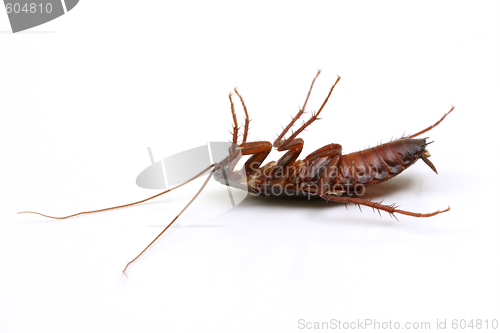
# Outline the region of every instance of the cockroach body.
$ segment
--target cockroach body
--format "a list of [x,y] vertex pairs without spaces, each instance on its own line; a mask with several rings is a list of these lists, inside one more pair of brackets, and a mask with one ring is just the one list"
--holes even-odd
[[[447,211],[451,208],[430,213],[416,213],[398,209],[395,205],[388,205],[360,198],[366,187],[384,182],[396,176],[421,158],[437,175],[436,167],[429,160],[430,155],[426,148],[428,144],[425,138],[416,138],[439,124],[454,108],[449,111],[435,124],[415,134],[360,151],[343,155],[341,145],[333,143],[325,146],[315,151],[302,160],[298,159],[305,141],[296,137],[317,119],[327,102],[340,78],[336,80],[319,110],[297,130],[286,139],[283,138],[304,112],[315,81],[319,75],[319,70],[312,82],[303,106],[274,142],[263,141],[247,142],[248,130],[250,121],[245,103],[235,87],[234,91],[241,101],[245,114],[245,122],[242,142],[238,143],[238,125],[231,92],[229,96],[234,127],[229,155],[221,161],[206,168],[196,176],[181,184],[149,198],[129,204],[92,211],[83,212],[63,217],[55,217],[29,211],[19,213],[32,213],[51,218],[60,219],[135,205],[152,199],[169,192],[194,180],[209,170],[211,171],[201,188],[183,209],[142,252],[125,266],[124,273],[129,265],[142,255],[177,219],[199,195],[211,177],[225,185],[243,189],[251,193],[266,196],[299,196],[318,197],[330,202],[351,203],[359,206],[364,205],[380,211],[385,211],[391,215],[400,214],[418,217],[430,217]],[[262,165],[274,146],[279,151],[286,152],[279,160]],[[245,155],[251,155],[240,170],[234,170],[239,160]]]
[[[379,202],[359,198],[364,192],[366,187],[381,183],[395,177],[418,160],[421,159],[437,174],[436,168],[428,158],[430,154],[426,149],[426,138],[415,138],[438,125],[454,108],[447,113],[435,124],[416,134],[353,153],[343,155],[341,145],[333,143],[325,146],[315,151],[302,160],[297,159],[305,142],[296,136],[316,120],[327,102],[340,77],[334,83],[320,109],[305,123],[287,139],[282,139],[303,113],[315,81],[321,71],[319,71],[312,83],[304,105],[275,141],[273,145],[268,141],[246,142],[248,131],[248,113],[241,95],[235,90],[242,103],[246,116],[242,144],[237,143],[238,126],[231,95],[229,96],[234,125],[233,144],[228,157],[214,167],[214,178],[224,184],[246,190],[252,193],[267,196],[316,196],[328,201],[368,206],[374,209],[385,211],[392,215],[396,213],[418,217],[429,217],[449,210],[438,211],[431,213],[415,213],[397,209],[396,205],[383,205]],[[288,151],[276,162],[270,162],[261,167],[262,163],[271,151],[273,146],[279,151]],[[242,155],[251,155],[240,171],[234,171],[234,167]]]
[[[431,154],[424,148],[427,146],[426,139],[415,139],[403,138],[350,154],[341,155],[330,168],[330,173],[326,183],[327,189],[322,191],[317,188],[322,174],[336,155],[317,158],[312,153],[304,160],[297,160],[291,165],[286,167],[287,171],[277,179],[272,179],[271,175],[276,168],[278,162],[272,161],[261,167],[254,173],[243,173],[243,169],[237,172],[224,168],[225,173],[230,175],[227,180],[231,186],[247,190],[252,193],[267,196],[316,196],[321,194],[339,196],[362,196],[366,187],[384,182],[396,176],[420,159],[422,159],[437,173],[433,164],[427,158]],[[340,154],[342,147],[336,143],[321,148]],[[222,183],[227,184],[221,169],[214,173],[214,178]]]

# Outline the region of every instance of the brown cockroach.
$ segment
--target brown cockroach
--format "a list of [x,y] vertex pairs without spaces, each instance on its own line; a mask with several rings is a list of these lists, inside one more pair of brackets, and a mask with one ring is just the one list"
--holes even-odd
[[[247,142],[249,119],[247,109],[242,97],[235,87],[234,91],[241,101],[245,114],[245,121],[242,142],[238,143],[238,125],[231,92],[229,96],[234,127],[229,155],[225,159],[206,168],[197,175],[183,183],[149,198],[129,204],[92,211],[83,212],[63,217],[54,217],[35,212],[27,211],[18,213],[32,213],[55,219],[64,219],[75,216],[120,208],[135,205],[158,197],[190,182],[210,170],[208,177],[194,196],[176,217],[132,260],[124,267],[123,274],[130,264],[139,258],[179,217],[199,195],[211,177],[225,185],[243,189],[251,193],[266,196],[309,196],[318,197],[330,202],[368,206],[375,210],[388,212],[392,217],[395,213],[417,217],[430,217],[450,210],[450,207],[430,213],[415,213],[399,209],[395,206],[360,198],[365,188],[392,179],[421,158],[437,175],[437,170],[428,158],[430,154],[426,149],[426,138],[414,138],[436,127],[454,108],[449,111],[433,125],[417,133],[370,148],[343,156],[341,144],[329,144],[315,151],[302,160],[298,159],[303,147],[304,140],[296,137],[317,119],[330,97],[341,76],[336,80],[318,111],[297,130],[284,140],[285,135],[304,112],[314,84],[321,71],[318,71],[312,82],[305,101],[301,109],[272,144],[267,141]],[[273,147],[286,152],[277,162],[273,161],[261,166]],[[237,163],[244,155],[251,155],[240,170],[234,170]]]

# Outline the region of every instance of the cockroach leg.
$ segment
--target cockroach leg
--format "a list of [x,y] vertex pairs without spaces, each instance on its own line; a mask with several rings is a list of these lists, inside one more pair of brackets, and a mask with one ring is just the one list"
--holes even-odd
[[279,159],[274,167],[273,171],[271,171],[271,179],[276,179],[279,173],[283,174],[284,170],[295,162],[299,156],[303,148],[304,142],[302,138],[296,138],[285,145],[281,145],[278,149],[278,151],[283,151],[288,150],[288,152]]
[[309,98],[315,82],[317,78],[321,72],[321,70],[318,70],[318,71],[312,82],[305,101],[302,107],[294,118],[292,118],[291,122],[283,129],[282,133],[278,136],[273,145],[273,146],[277,148],[281,146],[283,142],[282,139],[286,133],[290,130],[293,125],[301,116],[304,112]]
[[312,82],[305,101],[302,107],[296,115],[291,121],[283,130],[282,132],[275,141],[273,145],[279,151],[289,151],[279,159],[271,173],[273,179],[277,178],[276,174],[280,173],[284,174],[284,170],[286,167],[291,165],[296,161],[302,150],[304,143],[303,139],[297,138],[295,137],[299,134],[308,126],[318,119],[318,116],[326,104],[335,86],[340,79],[340,75],[331,88],[325,100],[319,110],[295,132],[287,139],[283,140],[283,138],[293,125],[300,117],[304,112],[314,84],[321,71],[319,69]]
[[328,201],[338,202],[346,204],[349,203],[357,205],[362,205],[370,207],[374,209],[381,210],[388,212],[391,216],[395,216],[396,213],[416,217],[430,217],[442,213],[449,211],[450,207],[444,210],[439,210],[435,212],[429,213],[416,213],[397,209],[397,206],[393,205],[384,205],[380,202],[376,202],[364,199],[357,198],[353,197],[347,197],[335,196],[322,194],[319,196]]
[[334,88],[341,78],[339,75],[337,79],[335,82],[332,86],[325,100],[318,111],[313,114],[311,118],[307,121],[296,131],[287,139],[282,142],[275,142],[275,148],[277,144],[279,146],[284,146],[290,142],[296,137],[305,129],[310,125],[316,120],[317,120],[319,115],[328,101],[332,93]]
[[231,106],[231,110],[233,121],[234,127],[233,125],[232,140],[232,144],[231,151],[233,154],[237,146],[238,130],[238,126],[237,119],[234,107],[234,104],[232,100],[232,93],[229,93],[228,97],[229,97],[230,102]]
[[244,102],[242,97],[238,92],[236,87],[235,86],[234,90],[241,102],[244,109],[245,115],[245,119],[244,132],[242,140],[242,144],[246,143],[247,138],[248,134],[249,126],[249,122],[250,122],[247,110],[247,108]]
[[429,127],[417,133],[407,137],[408,138],[413,138],[418,136],[430,130],[435,127],[443,121],[446,117],[448,115],[454,110],[454,106],[452,106],[452,108],[438,121],[433,125],[429,126]]
[[324,186],[328,186],[332,177],[337,171],[342,159],[342,146],[338,144],[329,144],[315,151],[307,156],[304,160],[306,166],[305,183],[318,182],[318,187],[322,193]]
[[247,177],[254,175],[258,170],[260,166],[267,157],[272,150],[272,146],[270,142],[266,141],[258,141],[254,142],[248,142],[240,146],[242,155],[251,155],[244,165],[245,172]]

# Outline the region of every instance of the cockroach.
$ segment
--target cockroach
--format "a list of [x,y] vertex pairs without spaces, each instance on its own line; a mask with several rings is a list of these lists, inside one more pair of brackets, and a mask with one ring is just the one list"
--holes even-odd
[[[398,175],[421,158],[437,175],[437,170],[429,159],[430,155],[426,148],[431,142],[427,142],[425,138],[416,138],[438,125],[454,108],[453,106],[442,118],[433,125],[417,133],[370,148],[349,154],[342,154],[342,145],[334,143],[329,144],[316,150],[302,160],[298,159],[304,144],[303,139],[296,137],[315,121],[323,110],[340,78],[336,80],[318,111],[297,130],[285,139],[285,136],[304,112],[315,82],[321,71],[319,70],[313,80],[303,105],[273,143],[266,141],[247,142],[249,127],[249,120],[247,108],[242,97],[235,87],[234,90],[242,105],[245,115],[245,120],[242,141],[238,143],[238,124],[231,92],[229,96],[233,126],[231,145],[226,158],[205,168],[202,172],[181,184],[149,198],[129,204],[97,210],[83,212],[63,217],[53,217],[36,212],[24,211],[19,213],[32,213],[55,219],[64,219],[79,215],[100,212],[139,204],[165,194],[190,182],[210,170],[209,174],[200,189],[181,211],[134,259],[127,263],[123,270],[124,274],[129,265],[140,257],[180,216],[200,194],[212,176],[218,181],[225,185],[243,189],[254,194],[266,196],[299,196],[318,197],[330,202],[368,206],[374,210],[387,212],[392,216],[400,214],[416,217],[430,217],[450,210],[450,207],[430,213],[416,213],[399,209],[395,204],[387,205],[360,197],[366,187],[384,182]],[[285,153],[277,162],[273,161],[261,166],[273,148]],[[251,155],[240,170],[234,170],[241,157]]]

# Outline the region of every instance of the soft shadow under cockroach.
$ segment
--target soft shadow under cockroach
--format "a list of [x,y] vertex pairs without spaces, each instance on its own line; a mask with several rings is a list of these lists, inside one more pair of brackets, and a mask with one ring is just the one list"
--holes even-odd
[[[340,78],[340,75],[331,88],[325,100],[317,112],[297,130],[285,139],[287,133],[304,112],[314,84],[321,71],[318,71],[312,82],[304,104],[296,115],[272,144],[266,141],[247,142],[249,119],[246,105],[235,87],[234,91],[241,101],[245,114],[245,121],[242,142],[238,143],[238,125],[231,92],[229,96],[232,116],[234,122],[232,141],[228,156],[220,162],[211,165],[194,177],[179,185],[149,198],[129,204],[98,210],[83,212],[63,217],[55,217],[29,211],[19,212],[36,214],[55,219],[64,219],[78,215],[98,212],[135,205],[152,199],[169,192],[194,180],[207,171],[211,171],[204,183],[195,195],[182,210],[143,251],[126,265],[123,272],[151,246],[177,219],[199,195],[212,176],[225,185],[240,188],[252,193],[267,196],[298,196],[319,197],[329,202],[351,203],[360,206],[362,205],[387,212],[392,216],[397,213],[417,217],[430,217],[450,210],[450,208],[429,213],[415,213],[399,209],[395,206],[360,198],[365,188],[392,179],[421,158],[437,175],[437,170],[429,159],[430,155],[426,148],[426,138],[414,138],[436,127],[454,108],[449,111],[433,125],[413,135],[406,136],[365,150],[343,155],[341,144],[329,144],[315,151],[302,160],[298,159],[304,144],[303,139],[296,137],[316,120],[326,104]],[[273,147],[286,152],[277,162],[273,161],[261,166]],[[237,163],[243,155],[251,155],[241,170],[234,170]]]

